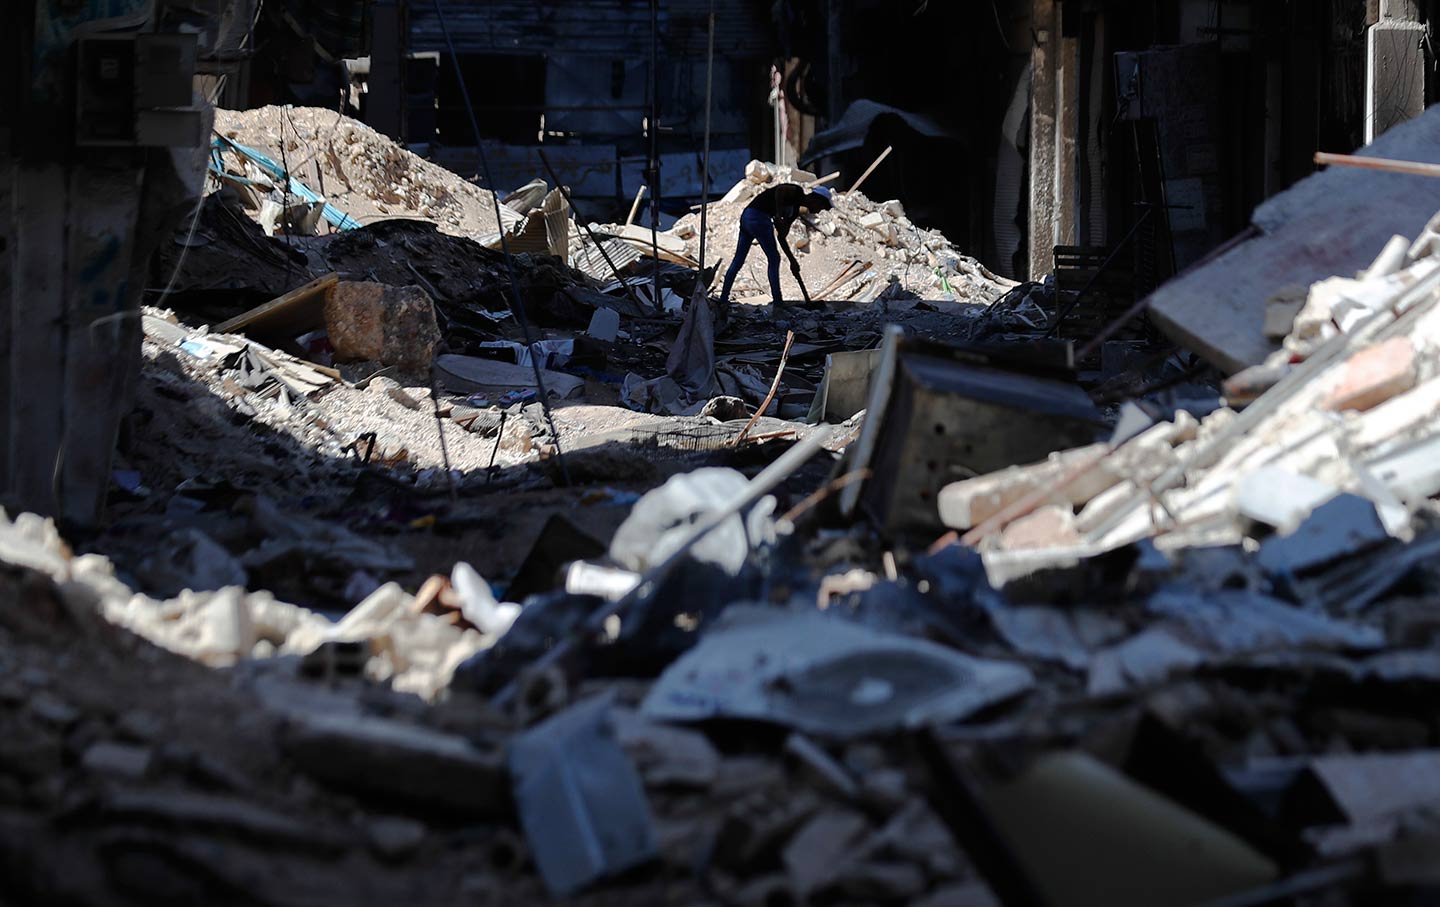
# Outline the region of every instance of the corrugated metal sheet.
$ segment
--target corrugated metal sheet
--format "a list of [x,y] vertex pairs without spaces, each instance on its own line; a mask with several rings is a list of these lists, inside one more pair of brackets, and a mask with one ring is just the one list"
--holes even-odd
[[[445,19],[458,52],[588,55],[621,58],[648,58],[650,47],[650,0],[442,0]],[[717,56],[768,57],[774,42],[768,3],[763,0],[715,0],[716,23],[715,48]],[[660,0],[658,20],[661,52],[667,59],[705,56],[707,43],[707,23],[710,0]],[[410,6],[412,49],[416,51],[444,51],[445,40],[430,3],[421,2]]]

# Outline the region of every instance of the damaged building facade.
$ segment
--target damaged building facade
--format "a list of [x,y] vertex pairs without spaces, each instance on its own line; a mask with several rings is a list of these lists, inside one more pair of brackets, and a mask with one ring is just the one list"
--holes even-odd
[[859,169],[888,144],[901,143],[906,164],[884,175],[876,192],[897,195],[914,211],[937,209],[928,219],[1006,277],[1039,279],[1057,268],[1056,246],[1109,250],[1125,241],[1136,249],[1123,262],[1141,295],[1245,227],[1253,207],[1312,171],[1315,151],[1351,151],[1422,111],[1436,90],[1429,26],[1433,10],[1426,2],[1218,2],[1183,0],[1145,3],[1074,0],[928,5],[913,15],[900,15],[886,5],[835,1],[815,7],[831,24],[811,76],[824,76],[827,124],[839,123],[851,98],[863,98],[927,119],[933,128],[906,126],[903,116],[891,115],[848,164]]
[[980,3],[708,0],[40,0],[10,6],[0,129],[0,904],[551,904],[1318,907],[1431,904],[1440,898],[1440,129],[1429,2],[998,0]]

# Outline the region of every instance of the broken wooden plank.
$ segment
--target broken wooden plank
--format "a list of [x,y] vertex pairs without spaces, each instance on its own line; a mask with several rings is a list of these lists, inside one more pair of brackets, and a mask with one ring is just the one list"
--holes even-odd
[[655,258],[658,244],[658,259],[688,267],[698,268],[699,264],[687,254],[685,241],[665,232],[658,233],[653,244],[649,228],[633,225],[605,226],[597,227],[597,231],[602,235],[608,234],[621,241],[629,244],[643,254]]
[[315,279],[287,293],[220,324],[214,330],[219,333],[253,333],[259,336],[279,336],[290,338],[323,325],[324,290],[338,282],[340,274],[332,272]]
[[[623,225],[615,227],[597,227],[597,233],[613,235],[617,238],[639,244],[648,247],[653,247],[651,233],[649,228],[632,224],[627,226]],[[662,252],[668,252],[678,255],[685,255],[687,243],[661,230],[655,237]]]

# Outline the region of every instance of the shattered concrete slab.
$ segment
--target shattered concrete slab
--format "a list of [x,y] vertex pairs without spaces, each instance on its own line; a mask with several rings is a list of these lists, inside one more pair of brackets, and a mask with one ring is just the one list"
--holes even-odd
[[[1345,275],[1365,270],[1393,235],[1416,236],[1435,213],[1426,178],[1338,167],[1313,175],[1258,206],[1251,220],[1257,232],[1164,285],[1150,297],[1150,313],[1160,327],[1177,342],[1195,350],[1228,374],[1259,364],[1276,348],[1262,334],[1264,294],[1255,289],[1310,284],[1336,274]],[[1365,156],[1440,164],[1440,114],[1433,110],[1393,128],[1358,153]]]

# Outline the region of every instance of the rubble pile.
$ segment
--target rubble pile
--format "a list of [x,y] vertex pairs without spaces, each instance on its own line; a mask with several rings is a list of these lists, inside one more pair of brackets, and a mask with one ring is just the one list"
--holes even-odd
[[[457,236],[482,237],[497,232],[492,194],[452,172],[420,158],[364,124],[339,113],[318,108],[269,106],[245,111],[216,109],[215,130],[222,136],[256,150],[286,167],[293,177],[361,225],[388,218],[421,218],[435,223],[440,231]],[[277,188],[274,180],[231,153],[225,165],[229,172],[261,183],[263,189]],[[260,218],[258,205],[253,216]]]
[[1440,260],[1429,228],[1417,241],[1392,243],[1371,268],[1355,277],[1336,277],[1314,284],[1300,305],[1278,302],[1294,325],[1269,361],[1230,378],[1224,392],[1236,404],[1195,420],[1186,414],[1150,427],[1137,410],[1134,428],[1104,444],[1057,452],[1045,462],[958,482],[939,493],[940,518],[952,529],[970,531],[984,524],[982,547],[993,579],[1095,556],[1147,538],[1161,551],[1244,544],[1258,544],[1259,562],[1273,574],[1295,577],[1330,566],[1344,555],[1418,539],[1433,513],[1428,498],[1440,489],[1440,474],[1432,463],[1433,422],[1440,407]]
[[[504,633],[514,613],[480,615],[485,610],[498,611],[493,601],[461,602],[456,610],[476,618],[459,623],[424,611],[424,604],[392,582],[379,587],[338,621],[277,600],[270,592],[245,590],[245,569],[285,553],[277,540],[261,546],[241,562],[201,531],[192,528],[173,534],[145,567],[152,579],[166,568],[191,581],[203,569],[215,588],[199,591],[180,587],[175,598],[159,599],[133,591],[116,577],[113,564],[100,554],[73,555],[60,539],[52,522],[21,513],[13,523],[0,512],[7,564],[43,571],[59,586],[67,600],[168,650],[212,666],[230,666],[249,658],[299,656],[327,677],[339,673],[386,683],[394,689],[432,699],[447,686],[454,668]],[[338,539],[330,528],[331,541],[321,556],[335,558],[338,545],[365,546],[359,538]],[[352,554],[366,557],[371,568],[385,567],[385,552],[361,551]],[[305,533],[304,544],[324,545],[315,533]],[[463,563],[456,566],[457,575],[473,570]],[[189,565],[173,562],[182,557],[193,561]],[[168,565],[152,561],[169,558]]]
[[[899,201],[874,202],[860,192],[833,192],[833,209],[797,222],[789,240],[812,298],[865,304],[883,296],[989,304],[1016,285],[988,271],[981,263],[957,249],[938,231],[922,229],[911,223]],[[718,257],[723,266],[734,252],[740,214],[759,192],[779,182],[795,182],[803,186],[816,180],[814,174],[755,161],[747,167],[747,176],[708,208],[706,254],[712,264]],[[763,256],[754,257],[737,280],[734,293],[737,300],[769,296]],[[668,233],[685,241],[686,252],[693,258],[699,257],[699,212],[681,217]],[[781,267],[781,281],[787,300],[802,297],[788,267]]]
[[[507,260],[478,240],[420,167],[374,149],[352,124],[300,116],[287,155],[312,145],[342,182],[392,219],[276,240],[237,210],[241,172],[231,173],[153,276],[176,292],[144,310],[141,382],[117,455],[106,526],[57,528],[33,513],[0,520],[0,852],[26,900],[166,900],[305,901],[963,905],[1377,903],[1439,890],[1440,727],[1432,705],[1440,683],[1436,412],[1440,405],[1440,218],[1415,243],[1394,240],[1366,272],[1277,297],[1267,329],[1286,340],[1272,360],[1215,388],[1148,339],[1122,341],[1140,364],[1077,364],[1071,340],[1040,336],[1063,290],[1001,281],[887,204],[848,193],[796,238],[813,304],[719,311],[704,299],[692,219],[679,223],[656,262],[624,228],[603,228],[618,280],[543,182],[515,194],[527,250]],[[814,178],[757,164],[710,212],[707,254],[728,249],[742,204],[774,180]],[[237,141],[267,155],[279,149],[235,125],[289,119],[276,108],[228,118]],[[1166,385],[1118,405],[1108,394],[1117,375]],[[258,262],[249,299],[241,268],[205,275],[227,257]],[[1180,378],[1217,395],[1205,406],[1179,396]],[[420,173],[393,196],[367,189]]]

